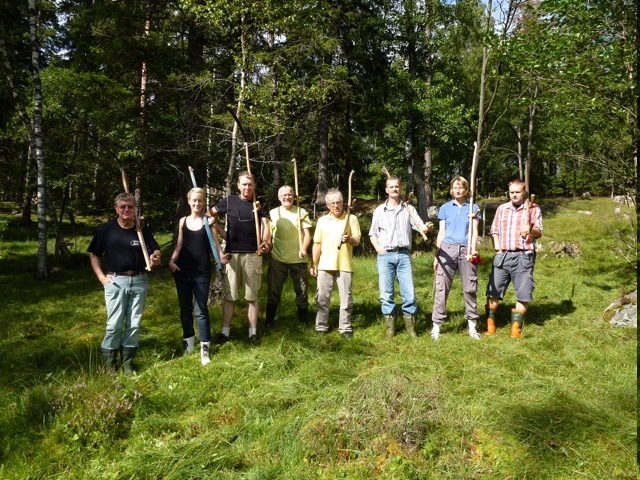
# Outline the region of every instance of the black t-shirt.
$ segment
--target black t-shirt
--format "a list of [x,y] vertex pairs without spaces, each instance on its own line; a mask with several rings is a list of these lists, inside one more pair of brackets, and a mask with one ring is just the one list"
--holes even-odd
[[[223,198],[216,206],[216,210],[222,215],[225,215],[227,220],[227,231],[225,252],[230,253],[249,253],[257,251],[257,242],[252,200],[243,200],[238,194]],[[261,207],[259,211],[259,218],[269,218],[269,210],[265,202],[260,199]]]
[[[146,267],[146,264],[135,227],[127,229],[120,226],[116,219],[100,225],[97,229],[87,251],[94,254],[99,257],[105,256],[105,266],[106,271],[117,272],[122,272],[131,270],[144,271]],[[146,246],[149,254],[156,250],[160,249],[156,241],[147,227],[143,227],[142,231]]]
[[208,226],[195,231],[190,230],[187,225],[186,216],[182,228],[182,245],[177,259],[175,263],[181,269],[175,273],[185,277],[211,275],[211,264],[210,259],[211,247],[205,230]]

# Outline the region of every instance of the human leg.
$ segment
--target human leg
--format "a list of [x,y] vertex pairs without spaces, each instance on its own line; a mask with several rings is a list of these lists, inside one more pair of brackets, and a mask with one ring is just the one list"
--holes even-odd
[[110,280],[114,283],[107,283],[104,287],[104,291],[107,316],[106,321],[105,334],[101,346],[101,350],[112,351],[119,351],[121,342],[126,311],[127,301],[125,277],[112,276]]
[[148,275],[143,274],[132,277],[125,277],[129,279],[128,298],[128,310],[125,317],[125,328],[124,335],[121,342],[121,347],[134,348],[138,347],[142,315],[146,304],[146,300],[148,292],[149,282]]
[[298,309],[308,309],[309,304],[308,301],[308,286],[309,272],[307,263],[297,263],[289,265],[289,270],[295,295],[295,303]]
[[336,283],[337,281],[340,300],[339,325],[339,332],[342,334],[352,334],[351,316],[353,305],[352,287],[353,273],[351,272],[340,271],[337,276]]
[[266,328],[272,328],[275,324],[275,318],[277,307],[280,302],[281,294],[283,286],[288,274],[288,270],[287,265],[280,262],[271,257],[269,258],[269,268],[267,274],[267,288],[268,292],[266,314]]
[[316,314],[316,321],[315,330],[321,332],[327,332],[329,327],[328,323],[329,311],[332,290],[335,281],[334,276],[334,272],[318,271],[317,282],[317,287],[315,296],[317,313]]
[[208,306],[208,299],[210,288],[210,277],[206,276],[193,278],[193,295],[195,302],[195,317],[198,328],[198,335],[200,342],[210,342],[211,338],[210,318]]
[[379,297],[381,304],[381,309],[385,322],[385,334],[387,338],[393,337],[395,333],[396,308],[394,296],[394,284],[396,276],[396,265],[394,253],[386,253],[377,256],[376,263],[378,273],[379,293]]
[[477,323],[479,316],[477,309],[477,287],[478,283],[477,272],[477,265],[468,261],[465,257],[461,255],[458,261],[458,267],[460,274],[461,281],[465,306],[465,316],[468,322],[469,336],[475,339],[481,339],[477,331]]
[[243,254],[242,273],[244,282],[245,298],[248,303],[248,316],[249,330],[248,335],[250,339],[256,337],[257,333],[257,329],[259,312],[258,295],[260,289],[263,270],[262,267],[262,257],[256,254]]
[[183,333],[183,348],[186,354],[192,353],[194,349],[195,333],[193,326],[193,290],[192,279],[183,277],[176,271],[174,278],[179,305],[180,313],[180,317]]
[[486,322],[487,328],[485,332],[486,335],[491,335],[495,333],[497,328],[496,323],[496,315],[499,301],[503,299],[507,288],[511,280],[510,267],[509,269],[510,261],[507,257],[507,253],[498,253],[494,258],[486,291],[487,303],[485,306],[486,316]]
[[382,315],[395,315],[396,306],[394,296],[394,286],[396,275],[397,262],[396,253],[390,252],[381,255],[377,255],[376,262],[378,273],[379,293],[379,297],[381,304]]
[[398,281],[400,293],[402,300],[402,310],[404,314],[408,314],[414,316],[416,315],[418,306],[415,290],[412,265],[410,255],[407,253],[398,253],[398,259],[396,273]]
[[446,304],[456,270],[457,270],[457,261],[459,246],[450,244],[443,243],[438,253],[438,266],[434,276],[435,286],[435,292],[432,316],[432,326],[431,337],[435,340],[440,339],[440,327],[447,317]]

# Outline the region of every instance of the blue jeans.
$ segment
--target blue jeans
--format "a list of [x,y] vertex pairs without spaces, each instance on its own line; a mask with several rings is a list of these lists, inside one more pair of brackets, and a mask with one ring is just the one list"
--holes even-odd
[[[189,277],[183,276],[177,271],[174,276],[180,309],[180,316],[183,332],[183,338],[189,338],[195,336],[193,321],[193,314],[195,310],[195,317],[198,329],[198,334],[200,342],[210,342],[211,336],[210,323],[208,307],[208,299],[210,288],[210,276],[205,276]],[[194,304],[193,300],[195,300],[195,309]]]
[[121,347],[138,348],[141,319],[145,306],[148,290],[149,282],[147,273],[132,277],[124,276],[109,276],[112,282],[104,286],[105,300],[107,312],[106,333],[101,346],[103,349],[116,350]]
[[402,310],[403,314],[415,315],[417,311],[417,305],[410,254],[407,252],[389,252],[377,256],[377,268],[379,276],[379,292],[381,304],[381,308],[383,315],[391,315],[395,314],[396,307],[395,300],[395,281],[397,277],[402,299]]

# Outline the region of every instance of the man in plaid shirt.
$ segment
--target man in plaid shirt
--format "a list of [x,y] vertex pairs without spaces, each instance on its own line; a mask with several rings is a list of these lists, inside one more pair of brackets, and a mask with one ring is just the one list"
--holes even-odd
[[496,333],[495,317],[499,301],[503,299],[509,283],[513,282],[516,295],[516,304],[511,313],[511,338],[520,338],[527,306],[532,300],[532,295],[535,284],[533,277],[536,253],[535,248],[535,239],[542,237],[542,220],[541,211],[538,205],[531,203],[527,220],[525,200],[528,194],[523,180],[516,179],[509,183],[509,195],[510,201],[498,207],[490,231],[496,252],[487,289],[487,336]]

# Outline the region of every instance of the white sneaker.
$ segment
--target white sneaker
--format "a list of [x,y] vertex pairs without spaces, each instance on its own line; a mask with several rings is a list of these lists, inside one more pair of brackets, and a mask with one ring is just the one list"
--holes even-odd
[[201,365],[206,365],[210,363],[211,362],[209,354],[209,343],[201,343]]
[[432,331],[431,334],[431,338],[435,341],[439,340],[441,335],[439,331]]
[[470,339],[471,338],[475,340],[479,340],[481,339],[481,335],[476,331],[474,332],[469,332]]

